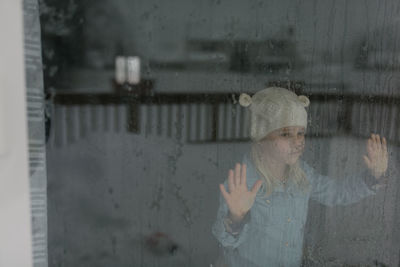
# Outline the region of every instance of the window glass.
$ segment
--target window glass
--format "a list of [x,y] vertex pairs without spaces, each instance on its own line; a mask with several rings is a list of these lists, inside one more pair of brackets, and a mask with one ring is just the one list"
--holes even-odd
[[65,266],[398,266],[400,258],[398,152],[399,137],[399,3],[395,1],[260,1],[104,0],[64,1],[40,0],[40,14],[45,91],[47,98],[47,144],[49,265]]

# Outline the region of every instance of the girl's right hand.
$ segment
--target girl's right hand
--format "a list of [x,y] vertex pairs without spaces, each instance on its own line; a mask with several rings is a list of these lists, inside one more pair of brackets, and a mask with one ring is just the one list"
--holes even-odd
[[237,221],[241,221],[247,213],[251,208],[254,203],[256,195],[262,184],[262,180],[257,180],[250,191],[248,190],[246,180],[246,165],[237,163],[234,170],[229,170],[228,181],[228,186],[229,192],[227,192],[224,185],[220,183],[220,190],[226,202],[229,209],[230,215],[232,220]]

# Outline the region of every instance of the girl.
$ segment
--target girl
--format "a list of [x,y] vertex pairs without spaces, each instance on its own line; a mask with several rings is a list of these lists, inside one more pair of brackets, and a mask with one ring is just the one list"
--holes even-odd
[[[220,185],[221,196],[217,219],[212,230],[215,236],[224,248],[225,258],[230,267],[261,266],[301,266],[304,228],[307,216],[308,202],[310,198],[328,206],[349,204],[373,194],[377,187],[369,188],[360,177],[353,177],[348,179],[336,180],[318,174],[308,165],[299,159],[304,149],[307,120],[307,113],[305,109],[309,104],[309,99],[282,88],[268,88],[258,92],[253,96],[242,94],[239,101],[241,105],[250,108],[251,118],[251,129],[250,134],[252,141],[251,154],[245,156],[243,164],[236,164],[234,170],[229,170],[228,178],[224,185]],[[370,172],[380,184],[387,169],[388,159],[386,140],[373,133],[367,143],[367,154],[363,158]]]

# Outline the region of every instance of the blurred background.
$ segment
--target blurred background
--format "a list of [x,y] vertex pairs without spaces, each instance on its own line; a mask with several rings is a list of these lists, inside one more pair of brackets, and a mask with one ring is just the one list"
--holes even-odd
[[218,206],[218,184],[225,180],[228,171],[249,149],[249,112],[236,103],[241,92],[254,93],[269,86],[280,86],[308,96],[311,100],[306,150],[303,159],[323,174],[339,179],[365,170],[360,156],[365,153],[365,140],[372,133],[382,134],[388,141],[391,173],[389,185],[374,196],[350,206],[327,208],[311,201],[305,237],[304,266],[400,266],[400,209],[399,178],[395,168],[399,165],[400,117],[400,43],[399,1],[315,1],[309,0],[251,1],[223,0],[190,1],[67,0],[25,0],[25,43],[27,68],[36,70],[28,73],[28,112],[30,116],[30,137],[42,136],[43,142],[30,142],[32,187],[37,189],[34,198],[34,251],[37,266],[219,266],[220,247],[210,232]]

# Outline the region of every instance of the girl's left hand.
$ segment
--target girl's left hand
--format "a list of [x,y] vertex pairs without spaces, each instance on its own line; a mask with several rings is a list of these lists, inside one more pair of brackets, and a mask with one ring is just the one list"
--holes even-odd
[[371,137],[367,141],[367,155],[363,156],[364,161],[372,175],[374,175],[376,179],[380,179],[386,171],[388,167],[388,158],[387,145],[385,137],[382,138],[382,142],[379,134],[371,134]]

